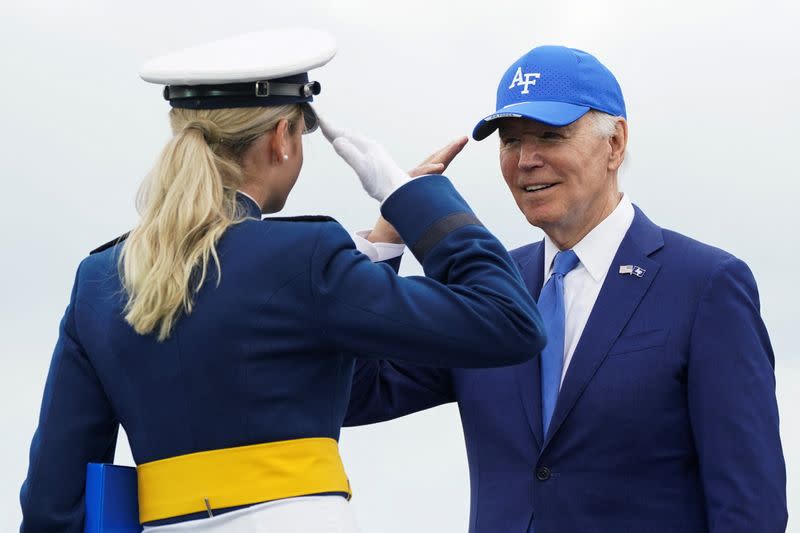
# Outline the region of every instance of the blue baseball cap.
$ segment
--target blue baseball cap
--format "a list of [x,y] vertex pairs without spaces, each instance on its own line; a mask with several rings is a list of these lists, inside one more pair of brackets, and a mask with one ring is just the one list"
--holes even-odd
[[620,87],[614,75],[593,56],[583,51],[562,46],[540,46],[531,50],[512,64],[504,74],[498,86],[496,111],[481,120],[475,127],[472,135],[475,140],[483,140],[499,127],[498,119],[509,117],[525,118],[556,126],[565,126],[577,120],[592,109],[616,116],[626,117],[626,108]]

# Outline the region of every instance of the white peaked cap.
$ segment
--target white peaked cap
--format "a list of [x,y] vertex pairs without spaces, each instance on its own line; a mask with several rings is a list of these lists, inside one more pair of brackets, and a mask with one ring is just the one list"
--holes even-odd
[[334,38],[326,32],[304,28],[282,28],[258,31],[187,48],[150,60],[141,68],[140,77],[147,82],[168,85],[196,85],[225,84],[274,79],[303,73],[326,64],[336,54],[336,44]]

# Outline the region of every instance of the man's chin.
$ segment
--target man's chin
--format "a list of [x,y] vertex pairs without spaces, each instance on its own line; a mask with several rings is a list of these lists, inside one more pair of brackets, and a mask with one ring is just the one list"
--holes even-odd
[[530,225],[537,227],[545,231],[547,227],[554,225],[559,218],[553,214],[548,213],[543,210],[538,210],[534,211],[530,210],[524,210],[523,213],[525,215],[526,219]]

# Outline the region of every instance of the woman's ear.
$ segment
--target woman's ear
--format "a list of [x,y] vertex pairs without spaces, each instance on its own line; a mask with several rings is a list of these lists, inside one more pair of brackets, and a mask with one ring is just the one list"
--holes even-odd
[[284,156],[288,153],[289,143],[289,127],[287,119],[283,118],[280,119],[270,140],[270,160],[275,163],[282,163],[285,158]]

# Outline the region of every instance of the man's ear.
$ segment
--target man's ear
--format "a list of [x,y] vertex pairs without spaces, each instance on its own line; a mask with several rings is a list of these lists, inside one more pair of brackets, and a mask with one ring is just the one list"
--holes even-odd
[[275,163],[279,163],[283,162],[285,153],[287,155],[289,140],[288,121],[284,118],[280,119],[270,140],[270,160]]
[[615,125],[615,133],[608,139],[611,149],[608,162],[608,169],[614,171],[619,169],[624,159],[628,136],[628,130],[627,121],[623,118],[619,117]]

